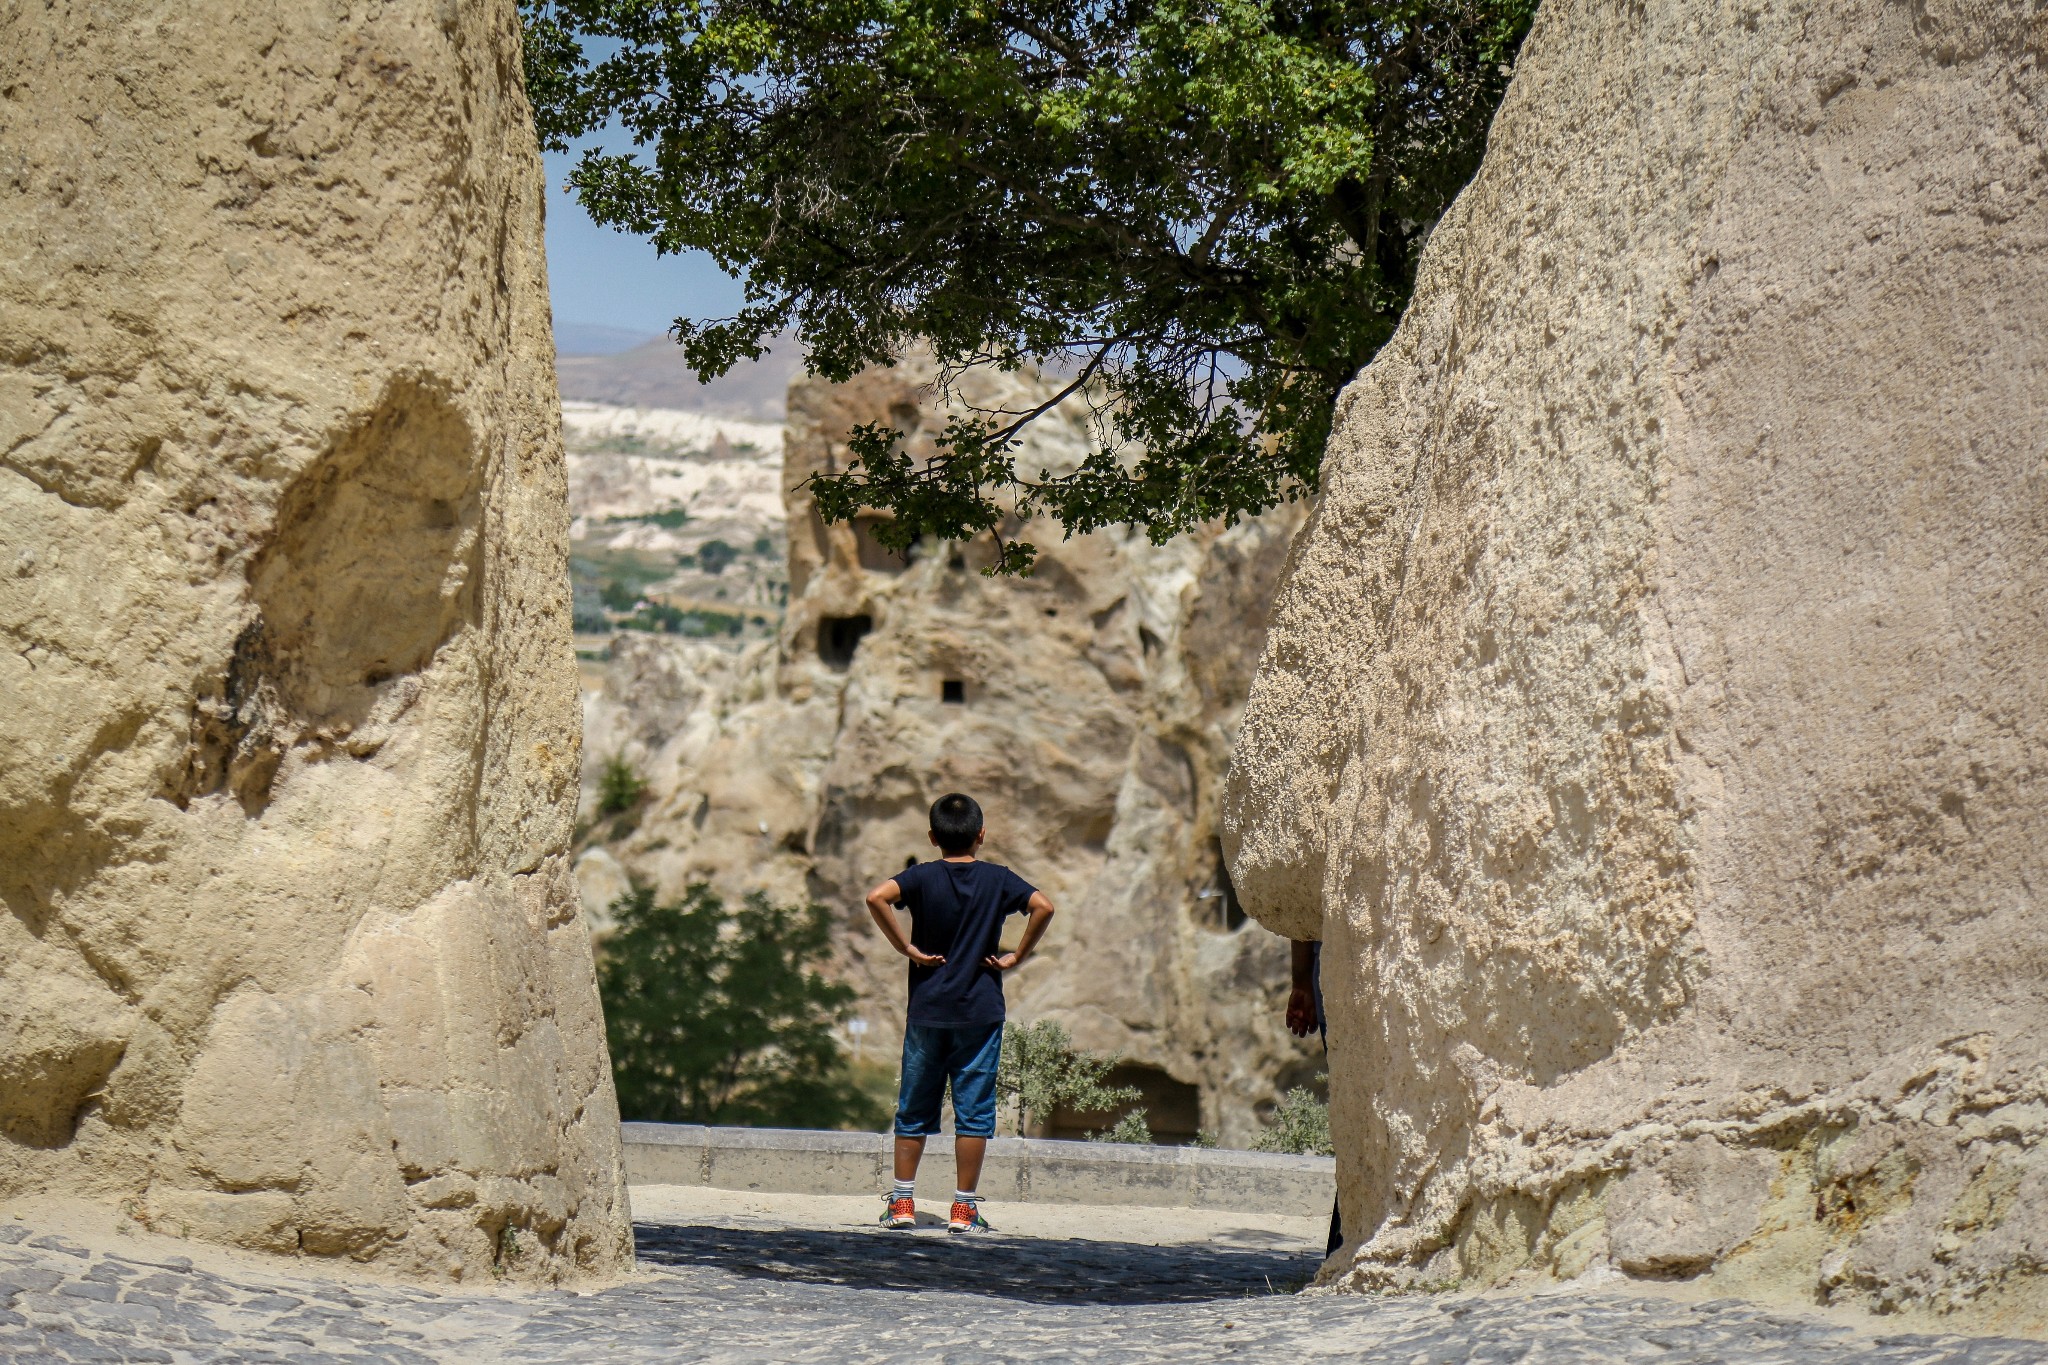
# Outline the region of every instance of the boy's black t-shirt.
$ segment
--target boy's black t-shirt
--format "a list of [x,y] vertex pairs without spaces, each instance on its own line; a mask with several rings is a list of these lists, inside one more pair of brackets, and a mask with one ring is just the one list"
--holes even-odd
[[1001,928],[1006,915],[1024,912],[1035,889],[1003,865],[977,861],[959,863],[935,860],[908,867],[894,878],[902,893],[901,903],[912,912],[911,943],[922,952],[945,956],[945,964],[929,968],[910,962],[908,1022],[924,1026],[957,1027],[1002,1023],[1006,1017],[1001,972],[982,961],[998,951]]

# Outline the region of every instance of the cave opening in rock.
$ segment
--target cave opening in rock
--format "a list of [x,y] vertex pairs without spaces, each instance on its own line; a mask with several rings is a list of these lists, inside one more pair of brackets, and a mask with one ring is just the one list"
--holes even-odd
[[818,628],[818,650],[820,659],[831,667],[843,669],[849,666],[862,639],[873,629],[872,616],[862,614],[850,616],[821,618]]
[[1041,1136],[1060,1139],[1077,1139],[1112,1128],[1125,1114],[1142,1107],[1155,1144],[1185,1145],[1197,1139],[1201,1125],[1200,1091],[1196,1086],[1179,1080],[1160,1067],[1137,1063],[1125,1063],[1110,1070],[1103,1083],[1113,1087],[1137,1087],[1140,1096],[1128,1105],[1101,1112],[1079,1112],[1063,1106],[1054,1109]]
[[947,704],[964,705],[965,701],[964,681],[956,679],[945,679],[941,685],[941,702]]

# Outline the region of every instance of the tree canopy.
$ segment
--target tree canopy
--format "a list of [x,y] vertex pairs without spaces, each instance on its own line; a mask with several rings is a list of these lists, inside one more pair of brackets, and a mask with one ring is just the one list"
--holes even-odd
[[[890,544],[1004,531],[1012,516],[1052,515],[1073,533],[1123,522],[1162,540],[1202,522],[1262,511],[1314,484],[1337,393],[1390,336],[1409,297],[1422,240],[1473,171],[1536,0],[523,0],[528,81],[544,146],[611,129],[633,146],[587,149],[570,182],[594,220],[648,237],[663,252],[702,250],[745,282],[747,303],[732,319],[676,325],[688,361],[709,378],[793,331],[813,371],[835,381],[928,344],[948,376],[969,365],[1037,366],[1100,413],[1098,449],[1078,470],[1019,468],[1017,436],[1045,408],[957,415],[929,460],[912,460],[886,425],[856,431],[850,467],[813,480],[820,511],[837,520],[871,507],[895,514],[878,532]],[[1031,547],[1011,541],[997,567],[1027,569]]]

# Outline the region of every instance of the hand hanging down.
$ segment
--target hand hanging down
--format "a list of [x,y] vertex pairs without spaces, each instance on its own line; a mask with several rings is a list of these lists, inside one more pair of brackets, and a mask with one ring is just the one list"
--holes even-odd
[[1286,1026],[1295,1037],[1305,1037],[1321,1028],[1322,1021],[1314,988],[1315,958],[1315,943],[1295,940],[1291,946],[1291,973],[1292,983],[1286,1006],[1285,1019]]

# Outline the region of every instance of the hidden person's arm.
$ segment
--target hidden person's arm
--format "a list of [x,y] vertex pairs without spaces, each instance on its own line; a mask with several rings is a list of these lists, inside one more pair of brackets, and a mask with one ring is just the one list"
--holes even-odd
[[1313,988],[1315,943],[1308,941],[1292,941],[1291,946],[1291,988],[1286,1009],[1286,1026],[1296,1037],[1304,1037],[1319,1028],[1321,1023]]

